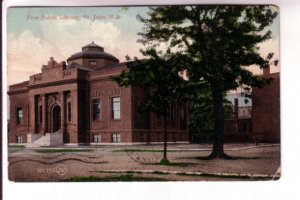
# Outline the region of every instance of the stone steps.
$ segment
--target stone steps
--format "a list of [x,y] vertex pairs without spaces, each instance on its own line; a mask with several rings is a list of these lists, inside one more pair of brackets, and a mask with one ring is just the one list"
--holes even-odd
[[[55,146],[63,144],[63,135],[61,133],[57,132],[53,133],[46,133],[46,134],[35,138],[35,140],[27,140],[29,141],[26,145],[26,147],[34,147],[51,146]],[[28,134],[28,138],[34,138],[31,134]]]

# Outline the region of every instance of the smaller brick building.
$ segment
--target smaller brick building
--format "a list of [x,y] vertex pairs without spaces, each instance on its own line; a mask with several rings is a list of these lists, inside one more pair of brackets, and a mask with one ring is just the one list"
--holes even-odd
[[252,93],[253,109],[252,107],[252,136],[254,141],[261,142],[280,142],[280,73],[270,73],[270,69],[264,69],[263,77],[268,78],[272,78],[273,80],[270,85],[266,85],[261,89],[253,88]]
[[243,98],[234,98],[233,113],[235,114],[231,117],[233,118],[225,119],[224,122],[224,138],[226,142],[247,142],[251,141],[252,129],[252,123],[251,118],[252,106],[250,105],[239,105],[239,100],[240,102],[244,100]]
[[[126,68],[126,63],[120,63],[118,59],[112,55],[104,51],[104,47],[98,46],[93,42],[83,47],[81,51],[72,55],[67,59],[67,63],[63,62],[58,63],[51,57],[47,64],[42,66],[41,73],[30,76],[29,80],[21,83],[9,86],[10,114],[10,118],[8,138],[10,143],[22,143],[40,141],[49,145],[52,141],[60,140],[60,135],[64,144],[74,144],[83,143],[87,144],[100,143],[117,143],[150,142],[163,142],[163,126],[161,117],[151,113],[146,115],[138,112],[140,103],[147,97],[147,92],[137,87],[119,87],[111,78],[117,75]],[[188,141],[187,118],[187,105],[172,104],[170,107],[168,141]]]
[[252,106],[250,107],[239,107],[238,104],[237,99],[235,99],[234,108],[235,117],[231,119],[226,119],[224,127],[225,136],[225,140],[231,142],[235,141],[256,142],[265,142],[276,143],[280,142],[280,73],[270,73],[270,69],[263,69],[263,75],[260,77],[267,78],[273,78],[272,82],[268,85],[263,86],[261,89],[257,88],[252,88],[252,100],[251,98]]

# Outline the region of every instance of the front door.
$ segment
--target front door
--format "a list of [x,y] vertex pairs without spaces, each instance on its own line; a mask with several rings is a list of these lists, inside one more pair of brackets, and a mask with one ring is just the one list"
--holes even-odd
[[59,106],[57,105],[56,104],[53,108],[52,113],[52,132],[56,132],[60,130],[61,126],[61,110]]

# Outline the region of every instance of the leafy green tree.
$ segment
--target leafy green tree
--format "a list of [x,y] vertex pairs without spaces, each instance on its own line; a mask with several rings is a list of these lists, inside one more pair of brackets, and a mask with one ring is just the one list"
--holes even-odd
[[[140,112],[153,112],[163,117],[164,131],[164,155],[161,163],[168,163],[167,154],[167,133],[169,109],[170,103],[182,101],[182,97],[180,94],[183,90],[185,81],[178,73],[180,69],[180,66],[184,66],[183,61],[185,60],[179,59],[178,53],[172,53],[169,48],[166,52],[157,51],[153,48],[150,48],[144,51],[140,51],[149,59],[145,60],[139,60],[136,58],[132,61],[127,63],[128,70],[122,71],[122,73],[113,79],[121,86],[137,86],[143,88],[144,92],[148,92],[147,98],[140,104]],[[126,60],[131,60],[128,56]]]
[[[185,68],[189,81],[196,87],[202,88],[204,83],[212,94],[214,122],[214,130],[213,149],[210,157],[213,158],[217,157],[222,158],[227,157],[223,150],[224,138],[224,119],[223,98],[225,92],[243,85],[261,87],[271,80],[262,79],[250,72],[247,67],[255,64],[261,68],[269,67],[272,62],[276,65],[278,61],[273,59],[273,53],[271,52],[264,58],[259,52],[258,44],[266,41],[271,38],[271,31],[265,29],[270,26],[278,14],[273,7],[263,5],[255,6],[223,6],[210,5],[202,6],[189,5],[185,6],[167,6],[151,7],[147,17],[138,16],[139,20],[144,23],[144,30],[138,34],[142,37],[139,41],[146,45],[159,49],[159,45],[164,42],[169,48],[177,50],[185,61]],[[154,72],[152,76],[157,76]]]
[[[214,109],[212,101],[213,101],[212,96],[210,91],[206,89],[207,90],[204,89],[193,93],[191,97],[188,99],[190,99],[189,104],[189,121],[190,119],[189,127],[191,132],[194,133],[199,133],[203,135],[211,136],[214,128]],[[225,113],[224,119],[228,119],[232,118],[233,114],[233,110],[232,103],[225,98],[223,99],[224,115]]]

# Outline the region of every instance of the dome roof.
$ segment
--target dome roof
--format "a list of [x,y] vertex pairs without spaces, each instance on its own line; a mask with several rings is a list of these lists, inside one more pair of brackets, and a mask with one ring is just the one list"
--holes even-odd
[[104,52],[104,48],[98,45],[93,42],[89,44],[82,47],[82,51],[74,54],[70,56],[67,60],[68,61],[69,61],[80,58],[102,58],[118,62],[120,61],[115,57],[112,55],[108,53]]
[[104,48],[94,43],[94,41],[91,41],[93,42],[82,47],[82,51],[96,50],[103,51],[104,51]]

